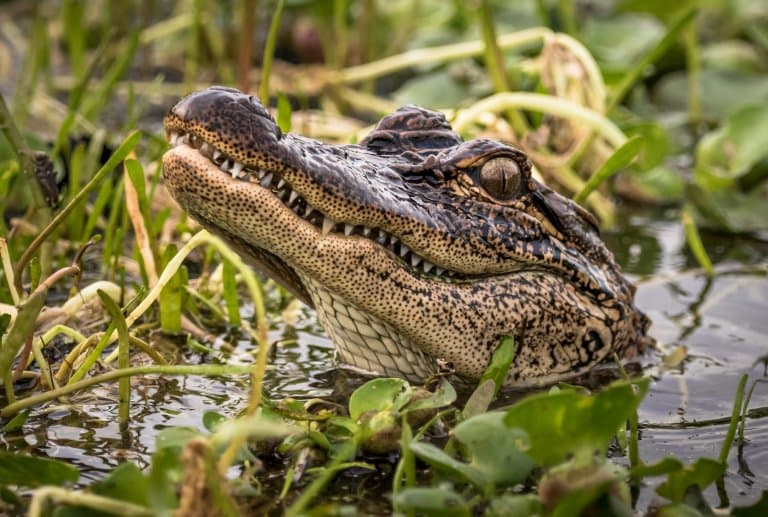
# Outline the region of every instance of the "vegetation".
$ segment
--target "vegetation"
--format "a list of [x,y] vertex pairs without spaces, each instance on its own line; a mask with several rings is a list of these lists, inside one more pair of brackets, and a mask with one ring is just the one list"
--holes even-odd
[[[0,511],[67,514],[201,514],[282,511],[290,515],[343,513],[331,484],[340,472],[379,471],[392,498],[376,502],[404,514],[570,515],[596,512],[626,515],[633,512],[633,490],[651,481],[662,502],[653,512],[672,515],[710,512],[702,491],[722,478],[733,439],[741,443],[749,398],[744,377],[735,398],[730,426],[718,458],[701,458],[688,466],[672,457],[647,465],[638,456],[638,410],[651,379],[625,378],[594,392],[567,384],[526,396],[507,408],[489,411],[516,345],[503,339],[487,375],[461,404],[453,387],[441,378],[420,389],[398,379],[374,379],[355,390],[343,404],[275,397],[264,391],[270,354],[269,317],[290,305],[290,296],[258,278],[233,251],[170,206],[162,187],[159,158],[167,148],[159,123],[162,111],[183,93],[218,82],[254,91],[275,108],[281,128],[335,141],[355,141],[370,122],[407,101],[445,110],[462,136],[499,138],[523,148],[549,183],[587,205],[607,227],[614,223],[619,201],[677,206],[690,248],[705,271],[715,272],[699,238],[702,227],[728,233],[768,232],[768,8],[760,3],[734,0],[683,3],[621,1],[588,3],[563,1],[495,2],[292,0],[273,2],[64,2],[4,2],[0,32],[0,157],[0,420]],[[72,463],[24,454],[18,438],[32,412],[117,380],[117,418],[122,431],[129,429],[137,387],[131,381],[141,375],[250,377],[248,405],[239,415],[208,412],[199,416],[207,432],[177,427],[160,432],[147,469],[129,460],[91,484]],[[253,361],[239,365],[219,338],[228,329],[253,341]],[[210,352],[207,364],[174,364],[179,349]],[[734,514],[761,515],[768,506],[766,495],[751,508],[732,509]],[[180,336],[168,354],[157,335]],[[277,471],[280,489],[270,492]]]

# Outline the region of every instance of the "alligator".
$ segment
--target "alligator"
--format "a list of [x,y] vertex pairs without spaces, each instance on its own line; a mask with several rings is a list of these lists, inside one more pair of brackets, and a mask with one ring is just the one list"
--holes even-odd
[[489,139],[461,140],[441,113],[410,105],[382,119],[359,144],[331,145],[281,130],[257,98],[229,88],[212,87],[181,99],[169,112],[163,122],[171,146],[163,158],[164,183],[178,203],[204,227],[219,235],[248,261],[312,307],[335,346],[339,361],[360,371],[419,381],[446,370],[468,379],[480,379],[502,337],[513,336],[517,351],[504,384],[519,386],[542,385],[582,374],[607,359],[631,360],[644,352],[654,342],[646,333],[651,321],[634,305],[635,286],[627,280],[599,236],[597,222],[589,212],[532,177],[532,164],[522,150]]

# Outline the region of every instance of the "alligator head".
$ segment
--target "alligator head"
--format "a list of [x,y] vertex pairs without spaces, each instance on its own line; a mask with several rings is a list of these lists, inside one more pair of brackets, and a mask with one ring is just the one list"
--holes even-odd
[[382,119],[370,135],[357,145],[329,145],[293,134],[284,134],[257,99],[232,89],[216,87],[187,96],[171,109],[164,122],[172,147],[162,159],[166,185],[182,207],[207,228],[221,236],[252,263],[316,309],[320,321],[335,344],[341,362],[371,372],[422,380],[445,364],[467,378],[479,378],[503,335],[516,337],[517,352],[506,383],[520,385],[549,382],[582,373],[614,353],[625,359],[639,354],[650,340],[644,336],[650,321],[633,305],[634,286],[626,280],[599,236],[594,218],[579,206],[531,177],[531,164],[523,152],[502,143],[488,140],[461,141],[442,114],[409,105]]

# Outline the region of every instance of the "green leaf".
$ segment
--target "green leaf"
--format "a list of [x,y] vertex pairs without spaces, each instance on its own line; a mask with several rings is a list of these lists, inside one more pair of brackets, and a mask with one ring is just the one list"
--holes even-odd
[[681,502],[685,499],[686,490],[693,485],[697,485],[702,490],[722,476],[725,470],[725,465],[715,460],[708,458],[699,458],[695,463],[680,470],[670,472],[667,480],[658,487],[656,491],[660,495],[669,499],[674,502]]
[[672,457],[667,457],[653,464],[640,464],[630,470],[630,476],[635,480],[639,480],[648,477],[658,476],[678,471],[683,468],[682,462],[676,458]]
[[291,131],[291,106],[287,96],[280,92],[277,97],[277,113],[276,122],[281,131],[287,133]]
[[107,477],[95,484],[92,489],[93,493],[114,499],[133,503],[142,506],[149,507],[149,480],[135,464],[131,463],[122,463],[115,468]]
[[0,451],[0,485],[15,485],[27,487],[35,487],[45,485],[54,485],[58,486],[76,482],[80,476],[78,469],[66,463],[56,460]]
[[222,279],[223,295],[225,299],[229,323],[233,327],[239,327],[241,323],[239,311],[239,299],[237,291],[236,276],[237,270],[231,262],[227,260],[222,260]]
[[488,508],[485,513],[485,517],[527,517],[533,515],[539,515],[543,514],[543,509],[538,496],[533,494],[517,495],[504,494],[500,496],[492,498]]
[[436,469],[446,473],[463,481],[469,482],[481,489],[487,492],[491,490],[493,486],[489,479],[487,479],[483,472],[476,468],[452,457],[436,446],[425,442],[411,442],[409,448],[416,456]]
[[46,297],[47,289],[43,288],[34,292],[20,307],[13,325],[10,329],[6,338],[2,343],[2,348],[0,348],[0,382],[6,382],[6,376],[11,376],[11,367],[16,356],[27,338],[34,331],[36,319],[43,307]]
[[227,418],[221,414],[215,411],[205,411],[202,419],[204,427],[210,432],[213,432],[222,422],[227,421]]
[[364,413],[371,411],[399,410],[408,402],[412,389],[407,381],[397,378],[378,378],[367,382],[355,390],[350,397],[349,408],[350,417],[356,421]]
[[183,427],[179,426],[164,429],[157,434],[155,441],[156,450],[160,450],[166,448],[176,448],[183,449],[190,440],[203,435],[201,432],[194,428],[190,427]]
[[[183,275],[183,269],[179,268],[170,278],[160,291],[158,303],[160,314],[160,322],[162,331],[169,334],[175,335],[181,332],[183,294],[185,290],[185,284],[182,283]],[[164,249],[161,262],[164,269],[177,252],[177,248],[175,244],[170,243]]]
[[504,424],[505,412],[490,412],[481,414],[460,423],[453,431],[453,436],[459,443],[464,454],[471,466],[483,473],[484,477],[495,486],[513,485],[523,481],[530,473],[534,466],[533,460],[524,452],[531,446],[527,434],[522,429],[510,428]]
[[[768,107],[763,103],[744,106],[728,117],[721,127],[709,133],[702,138],[696,149],[695,178],[700,185],[709,190],[730,187],[733,181],[750,173],[755,166],[768,157]],[[764,174],[768,178],[768,171]]]
[[403,411],[415,411],[438,408],[447,406],[451,404],[456,400],[457,396],[456,392],[452,385],[443,377],[439,386],[435,391],[426,396],[419,396],[427,390],[415,390],[409,400],[402,408]]
[[583,203],[589,195],[605,181],[621,169],[626,168],[639,152],[643,145],[643,141],[639,135],[635,135],[627,140],[624,144],[619,147],[587,181],[581,191],[573,197],[574,201],[578,203]]
[[514,337],[510,336],[503,336],[498,346],[493,354],[489,365],[484,372],[480,380],[481,383],[486,380],[493,380],[496,387],[496,392],[503,385],[508,373],[510,366],[515,358],[516,348]]
[[398,512],[415,513],[424,516],[447,517],[467,517],[472,515],[469,505],[463,497],[448,486],[424,487],[409,488],[402,491],[393,498],[393,503]]
[[517,403],[507,410],[504,421],[507,426],[526,430],[532,446],[526,452],[540,465],[546,467],[563,462],[572,455],[590,461],[595,453],[603,456],[616,430],[635,411],[648,389],[649,379],[645,378],[634,381],[622,381],[614,383],[598,394],[589,396],[573,391],[563,391],[533,395]]

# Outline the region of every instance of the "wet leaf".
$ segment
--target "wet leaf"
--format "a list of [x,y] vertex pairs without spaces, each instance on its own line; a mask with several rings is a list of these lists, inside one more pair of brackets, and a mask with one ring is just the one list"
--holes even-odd
[[436,390],[428,395],[421,395],[427,390],[415,391],[414,395],[420,394],[417,396],[411,396],[407,403],[402,409],[409,412],[444,407],[453,403],[456,399],[457,395],[455,390],[451,384],[445,379],[441,379],[440,384]]
[[190,440],[202,435],[202,433],[196,429],[189,427],[179,427],[170,427],[159,432],[155,440],[155,445],[157,450],[168,448],[176,448],[183,449]]
[[351,396],[349,402],[349,409],[350,417],[355,421],[364,413],[370,411],[399,410],[403,405],[407,403],[412,390],[408,382],[402,379],[394,378],[378,378],[370,381],[355,390]]
[[529,437],[531,446],[526,452],[540,465],[545,467],[555,465],[574,455],[588,461],[596,454],[604,456],[608,445],[616,431],[636,409],[648,389],[649,379],[645,378],[632,382],[622,381],[612,384],[598,394],[589,396],[574,391],[565,391],[533,395],[517,403],[508,409],[504,421],[508,427],[525,429]]
[[685,497],[687,489],[692,485],[696,485],[703,490],[713,482],[723,475],[725,468],[724,464],[709,458],[699,458],[696,462],[679,470],[670,472],[667,480],[658,487],[656,491],[660,495],[669,499],[674,502],[682,502]]
[[406,489],[402,491],[393,498],[394,506],[401,512],[415,512],[420,515],[442,517],[446,516],[455,517],[471,516],[470,507],[461,495],[456,492],[449,486],[425,488],[419,487]]
[[27,487],[35,487],[43,485],[54,485],[58,486],[76,482],[80,476],[78,469],[61,461],[20,454],[11,454],[0,450],[0,485],[15,485]]
[[490,412],[481,414],[460,423],[453,431],[453,435],[460,444],[464,454],[470,465],[483,473],[485,478],[496,486],[513,485],[523,481],[530,473],[534,466],[534,462],[525,452],[530,446],[528,437],[524,431],[520,429],[507,427],[504,422],[505,412]]
[[459,479],[470,483],[483,490],[491,490],[492,486],[489,479],[478,469],[468,464],[454,458],[445,453],[444,451],[432,444],[424,442],[411,442],[409,448],[418,458],[432,466],[432,467]]
[[683,466],[682,462],[676,458],[668,457],[652,464],[641,464],[631,469],[630,474],[632,479],[639,480],[646,477],[658,476],[681,470]]

